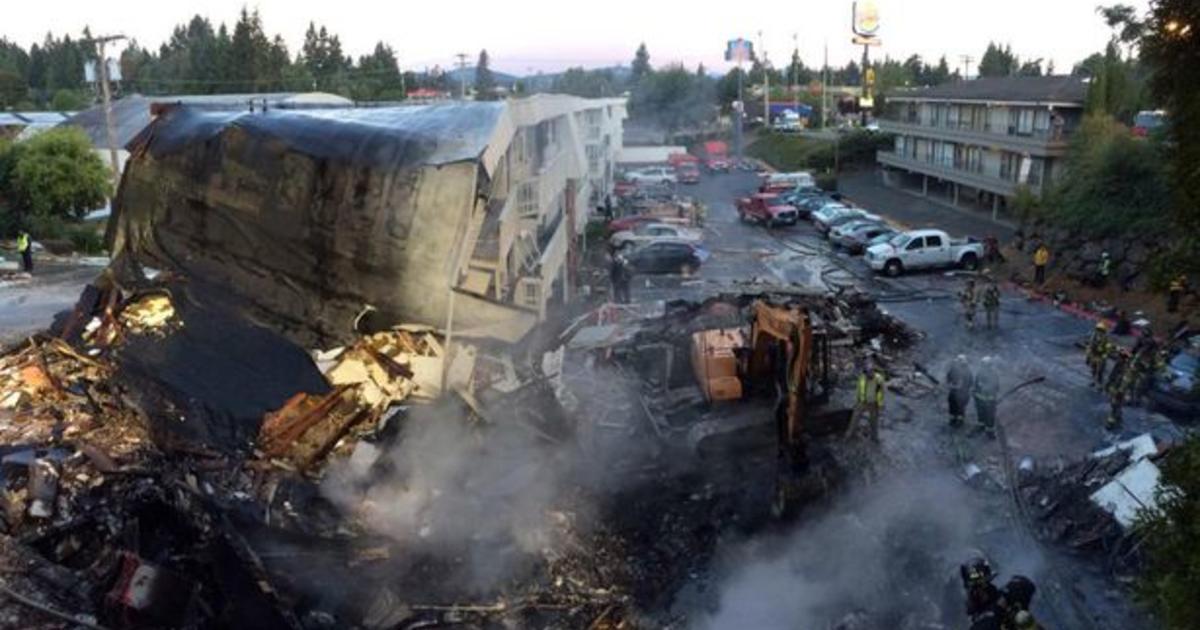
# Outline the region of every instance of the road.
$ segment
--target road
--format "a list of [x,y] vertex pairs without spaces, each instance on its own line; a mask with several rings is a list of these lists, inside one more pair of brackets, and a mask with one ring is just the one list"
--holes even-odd
[[[634,285],[635,301],[697,296],[720,290],[753,290],[754,283],[787,284],[824,289],[851,287],[873,294],[884,308],[924,335],[909,358],[940,378],[956,355],[963,354],[975,365],[989,355],[1002,367],[1001,392],[1036,376],[1046,380],[1004,399],[998,413],[1012,465],[1028,456],[1042,464],[1081,457],[1116,440],[1102,427],[1108,401],[1090,387],[1079,342],[1090,332],[1091,323],[1007,290],[1003,295],[999,331],[966,330],[954,298],[964,278],[957,272],[935,272],[889,280],[875,277],[860,259],[835,250],[807,224],[773,230],[740,222],[731,201],[756,183],[751,173],[706,176],[700,184],[682,190],[707,203],[706,245],[714,254],[696,278],[638,278]],[[932,575],[916,576],[881,569],[886,580],[927,582],[927,594],[954,582],[956,563],[964,561],[969,550],[980,549],[993,559],[1003,579],[1015,573],[1030,575],[1040,587],[1034,610],[1047,628],[1150,628],[1141,611],[1130,604],[1129,592],[1116,584],[1096,558],[1074,558],[1035,540],[1008,492],[1001,444],[966,430],[952,431],[947,425],[943,391],[915,399],[895,395],[887,405],[879,448],[859,453],[869,461],[863,474],[886,488],[889,479],[913,480],[893,491],[929,501],[929,512],[937,514],[945,502],[965,511],[919,523],[923,527],[962,533],[924,549],[923,562],[935,558]],[[765,601],[746,593],[779,588],[780,579],[800,587],[817,577],[805,573],[803,557],[823,552],[812,548],[812,539],[829,540],[827,547],[837,548],[839,536],[828,531],[829,515],[814,523],[800,523],[773,554],[763,554],[759,543],[743,544],[728,555],[749,557],[715,584],[697,585],[694,592],[717,590],[720,603],[707,606],[712,628],[721,628],[750,623],[772,628],[776,620],[804,622],[806,612],[830,606],[831,601],[808,602],[803,610],[794,601]],[[1174,439],[1180,432],[1167,419],[1140,409],[1127,409],[1123,439],[1145,432]],[[869,190],[869,210],[901,223],[912,224],[915,211],[904,203],[906,193]],[[962,214],[947,210],[945,215],[920,216],[921,223],[958,234],[969,227]],[[847,500],[844,518],[877,512],[891,519],[897,513],[877,500],[863,505]],[[989,482],[963,484],[964,469],[977,464]],[[836,601],[866,608],[882,604],[862,601],[852,593]],[[778,556],[798,553],[793,564],[780,568]],[[859,546],[850,543],[842,555],[855,559]],[[829,576],[821,576],[819,589],[830,589]]]
[[71,308],[75,305],[84,286],[96,278],[99,270],[98,266],[63,260],[52,260],[37,259],[35,263],[33,278],[9,280],[0,280],[0,347],[12,343],[49,326],[55,314]]

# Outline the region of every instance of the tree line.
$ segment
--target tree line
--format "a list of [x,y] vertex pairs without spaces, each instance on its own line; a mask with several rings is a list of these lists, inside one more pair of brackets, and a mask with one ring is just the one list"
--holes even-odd
[[[252,93],[288,91],[326,91],[362,101],[402,100],[407,90],[420,87],[448,89],[445,74],[402,72],[394,49],[380,40],[370,53],[355,59],[344,51],[340,38],[325,27],[310,22],[300,49],[293,54],[279,33],[269,37],[257,10],[243,9],[231,28],[198,15],[174,28],[169,38],[155,50],[131,39],[117,57],[122,77],[116,84],[117,93],[176,94]],[[78,109],[95,100],[94,88],[85,83],[84,63],[97,58],[95,47],[86,40],[91,35],[86,28],[81,38],[48,33],[42,42],[27,49],[0,37],[0,109]]]

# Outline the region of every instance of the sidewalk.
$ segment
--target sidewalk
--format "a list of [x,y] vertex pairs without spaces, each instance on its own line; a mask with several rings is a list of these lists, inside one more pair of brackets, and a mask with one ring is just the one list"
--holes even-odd
[[936,228],[944,230],[954,236],[974,236],[980,238],[994,234],[1002,243],[1012,238],[1015,232],[1015,226],[1008,222],[993,222],[989,216],[964,208],[959,208],[897,188],[884,185],[878,172],[873,170],[844,174],[839,180],[839,190],[854,203],[876,213],[912,228]]

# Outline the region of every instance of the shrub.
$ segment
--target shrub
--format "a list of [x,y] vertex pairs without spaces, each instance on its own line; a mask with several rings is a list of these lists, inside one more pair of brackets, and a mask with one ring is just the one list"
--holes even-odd
[[1139,596],[1156,612],[1166,628],[1182,630],[1200,628],[1200,551],[1200,437],[1194,435],[1174,449],[1161,461],[1162,483],[1159,493],[1157,510],[1141,512],[1136,529],[1143,542],[1147,564],[1139,582]]
[[1170,230],[1170,205],[1171,197],[1161,145],[1157,142],[1134,138],[1125,127],[1108,116],[1094,115],[1087,117],[1073,139],[1067,158],[1067,173],[1048,195],[1046,202],[1050,218],[1061,225],[1095,236],[1106,236],[1131,232],[1166,232]]
[[24,214],[80,219],[89,211],[102,206],[110,192],[110,173],[99,156],[94,152],[87,136],[80,129],[60,127],[42,133],[12,147],[6,160],[10,164],[2,167],[7,173],[4,193],[9,200],[11,207]]

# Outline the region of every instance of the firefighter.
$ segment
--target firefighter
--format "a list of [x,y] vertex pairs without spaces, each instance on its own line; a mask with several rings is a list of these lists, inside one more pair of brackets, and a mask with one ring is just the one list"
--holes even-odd
[[1110,412],[1106,420],[1105,428],[1111,431],[1115,431],[1119,429],[1123,420],[1123,407],[1125,403],[1126,393],[1124,379],[1112,379],[1113,381],[1108,386],[1107,392],[1109,396],[1110,408]]
[[998,286],[994,280],[990,280],[983,293],[982,301],[985,311],[986,323],[987,329],[996,329],[998,326],[998,315],[1000,304],[1000,294]]
[[1104,386],[1109,389],[1114,385],[1119,385],[1123,386],[1128,382],[1127,378],[1131,368],[1130,356],[1126,350],[1114,346],[1112,353],[1115,357],[1112,367],[1104,381]]
[[869,362],[863,360],[856,382],[856,393],[855,404],[849,425],[846,432],[846,439],[853,438],[860,419],[864,414],[868,413],[869,405],[869,398],[868,394],[871,372]]
[[990,565],[986,559],[981,556],[972,559],[966,564],[960,566],[960,577],[967,594],[966,605],[966,613],[973,623],[982,619],[995,616],[1001,599],[1001,591],[992,583],[995,577]]
[[1035,281],[1038,286],[1042,285],[1045,281],[1045,270],[1050,258],[1050,249],[1043,243],[1037,247],[1033,257],[1035,272]]
[[973,383],[973,376],[965,355],[960,354],[953,361],[947,374],[946,379],[948,390],[948,401],[950,420],[950,426],[954,428],[961,427],[965,422],[966,409],[971,397],[971,391]]
[[999,376],[994,364],[994,360],[990,355],[983,359],[974,381],[973,393],[978,421],[981,428],[990,438],[995,436],[996,409],[998,404]]
[[27,231],[22,231],[18,234],[17,241],[17,250],[21,257],[23,270],[27,273],[32,273],[33,269],[32,250],[32,244],[30,236]]
[[1139,347],[1135,348],[1132,364],[1130,385],[1128,393],[1131,402],[1135,405],[1140,405],[1144,396],[1160,367],[1159,362],[1159,351],[1156,343],[1148,332],[1146,337],[1139,338]]
[[875,365],[874,371],[872,379],[873,383],[873,403],[870,408],[871,440],[877,443],[879,442],[879,433],[880,417],[882,414],[884,405],[886,384],[886,377],[882,369],[879,365]]
[[622,255],[614,253],[610,263],[610,281],[612,286],[613,300],[618,303],[630,303],[630,292],[631,274],[627,260]]
[[1112,269],[1112,261],[1108,251],[1103,251],[1097,267],[1095,282],[1098,287],[1102,288],[1106,286]]
[[1098,387],[1102,386],[1108,356],[1110,352],[1111,343],[1108,338],[1107,325],[1101,320],[1096,325],[1087,347],[1086,359],[1092,375],[1092,385]]
[[1170,282],[1168,291],[1167,312],[1172,313],[1178,312],[1180,302],[1187,286],[1187,276],[1184,274],[1177,274]]
[[974,325],[976,302],[975,279],[969,279],[960,295],[960,301],[962,305],[964,316],[966,320],[968,329],[973,331]]

